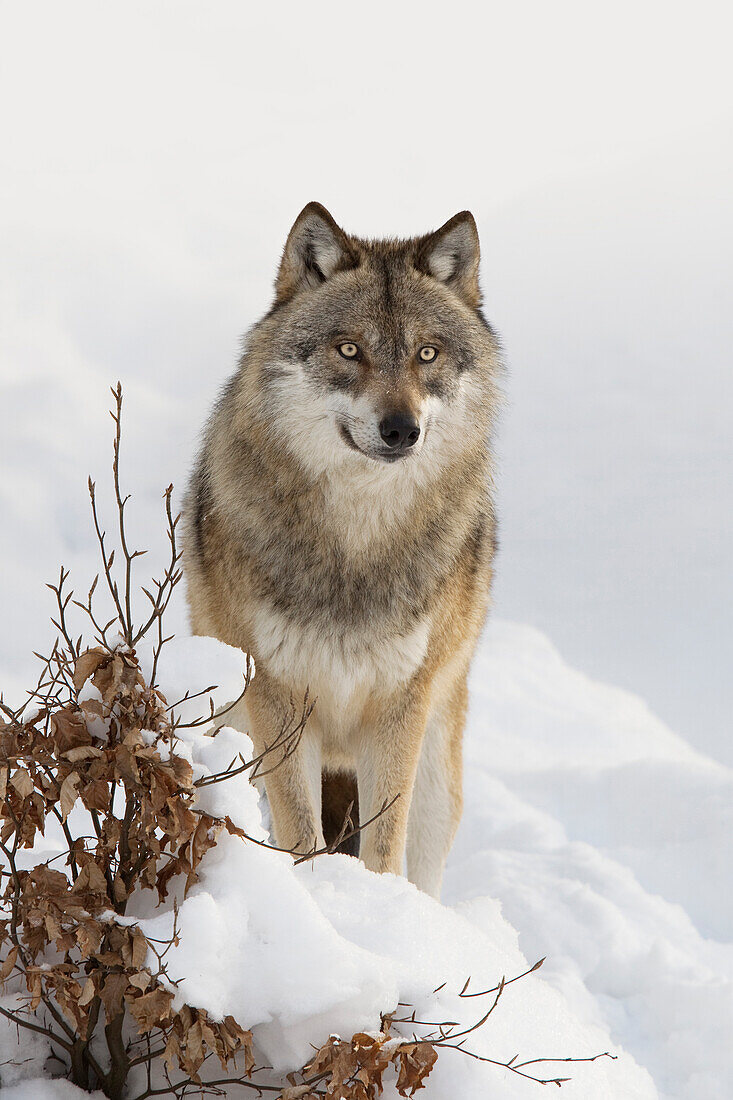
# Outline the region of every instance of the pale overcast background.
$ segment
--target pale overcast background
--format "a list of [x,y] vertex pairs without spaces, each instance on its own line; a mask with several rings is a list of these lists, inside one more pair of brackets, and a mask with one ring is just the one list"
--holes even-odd
[[689,742],[731,764],[733,493],[731,258],[733,241],[730,46],[722,4],[277,4],[159,2],[0,4],[0,330],[1,350],[0,592],[3,680],[16,690],[28,676],[30,650],[45,644],[48,605],[42,584],[63,560],[86,579],[93,570],[85,493],[87,472],[104,480],[109,454],[108,385],[120,378],[127,389],[127,479],[145,515],[169,480],[182,489],[202,420],[236,359],[239,336],[268,306],[278,256],[290,224],[307,200],[320,199],[347,229],[366,236],[427,232],[467,206],[481,229],[486,314],[502,336],[508,364],[506,413],[499,437],[501,542],[495,614],[541,627],[573,665],[638,693]]

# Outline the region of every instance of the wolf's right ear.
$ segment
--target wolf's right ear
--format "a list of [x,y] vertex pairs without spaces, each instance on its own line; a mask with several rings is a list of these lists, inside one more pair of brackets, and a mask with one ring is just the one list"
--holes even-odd
[[278,301],[286,300],[301,289],[315,288],[327,280],[337,271],[357,266],[358,256],[348,237],[325,208],[319,202],[310,202],[300,213],[287,238],[276,282],[276,296]]

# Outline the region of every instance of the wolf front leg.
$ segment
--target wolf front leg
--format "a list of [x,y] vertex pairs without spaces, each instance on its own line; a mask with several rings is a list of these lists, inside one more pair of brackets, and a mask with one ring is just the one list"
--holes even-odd
[[409,879],[423,891],[439,899],[445,863],[461,817],[463,803],[462,786],[462,739],[468,697],[466,679],[464,675],[453,687],[447,697],[436,700],[429,716],[420,756],[410,809],[407,837],[407,867]]
[[[428,701],[426,691],[408,690],[371,704],[366,719],[357,760],[357,778],[361,821],[365,822],[379,815],[361,834],[360,857],[370,870],[401,875],[403,870],[409,811],[427,717]],[[390,806],[380,814],[381,809],[392,802]]]
[[257,771],[262,775],[272,816],[276,845],[297,854],[304,854],[324,846],[321,818],[321,751],[319,738],[308,726],[298,729],[300,714],[294,708],[291,695],[285,688],[259,669],[247,693],[247,709],[250,721],[249,729],[257,756],[270,747]]

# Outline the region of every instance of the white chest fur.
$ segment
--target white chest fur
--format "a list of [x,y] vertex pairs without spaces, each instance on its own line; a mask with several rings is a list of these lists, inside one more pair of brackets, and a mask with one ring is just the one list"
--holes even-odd
[[355,631],[334,625],[330,627],[299,625],[261,601],[255,608],[251,619],[256,662],[296,693],[308,689],[311,697],[317,696],[322,716],[324,707],[340,716],[355,699],[375,690],[388,693],[408,681],[419,667],[426,655],[429,635],[429,623],[424,621],[411,631],[401,636],[380,633],[379,629]]

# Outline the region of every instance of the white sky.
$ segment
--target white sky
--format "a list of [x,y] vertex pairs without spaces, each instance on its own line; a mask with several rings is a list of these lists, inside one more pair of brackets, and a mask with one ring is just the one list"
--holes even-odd
[[[723,5],[542,3],[422,5],[376,3],[360,9],[339,3],[283,4],[272,10],[252,5],[173,2],[94,3],[3,5],[3,162],[18,172],[20,185],[45,198],[44,207],[107,220],[112,212],[103,202],[115,196],[155,208],[168,188],[175,190],[175,211],[233,203],[240,222],[248,205],[267,201],[284,225],[305,194],[316,193],[369,232],[405,231],[435,220],[436,210],[462,201],[482,211],[564,175],[610,166],[691,131],[730,119],[729,42],[722,23]],[[45,193],[40,171],[54,175],[53,194]]]

